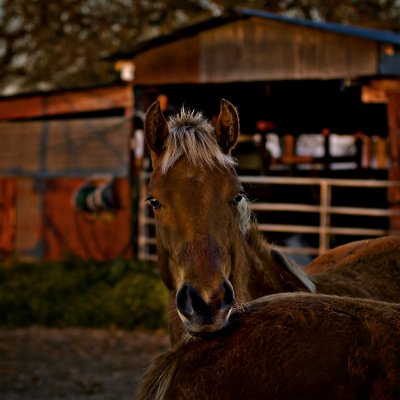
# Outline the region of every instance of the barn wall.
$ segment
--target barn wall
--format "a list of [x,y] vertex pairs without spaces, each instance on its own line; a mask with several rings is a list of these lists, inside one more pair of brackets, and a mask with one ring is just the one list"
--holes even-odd
[[144,53],[136,56],[135,61],[135,84],[154,84],[177,83],[198,83],[200,78],[199,63],[200,50],[199,43],[199,36],[194,36],[176,41],[154,49],[151,49]]
[[74,205],[74,196],[77,189],[85,182],[85,178],[61,178],[44,180],[28,178],[0,178],[0,257],[8,257],[15,256],[22,259],[35,259],[40,258],[58,260],[72,254],[85,259],[91,259],[100,261],[111,260],[119,257],[126,258],[132,258],[132,226],[131,187],[128,177],[115,180],[115,189],[119,203],[119,209],[113,213],[102,213],[94,215],[78,211]]
[[376,75],[378,71],[378,45],[373,41],[360,38],[252,17],[200,32],[195,36],[180,40],[148,50],[134,57],[136,68],[135,83],[140,85],[147,84],[197,83],[269,80],[315,79],[340,79],[347,77]]
[[16,210],[17,188],[17,183],[16,179],[10,178],[0,178],[0,258],[2,255],[11,256],[15,248],[16,224]]
[[43,183],[39,180],[26,177],[18,177],[17,182],[16,219],[16,233],[15,250],[14,254],[21,258],[28,259],[42,257],[44,254],[44,244],[42,236],[43,222],[43,192],[44,188]]
[[0,122],[0,175],[7,176],[35,175],[40,177],[59,176],[84,176],[92,174],[111,174],[125,177],[128,173],[129,161],[129,148],[130,122],[127,118],[118,117],[113,118],[104,118],[73,120],[60,120],[25,122]]
[[[109,260],[118,257],[132,258],[132,219],[130,169],[130,152],[129,143],[132,125],[127,117],[106,118],[0,122],[0,257],[16,256],[23,259],[45,258],[50,259],[61,259],[70,253],[88,259]],[[105,212],[95,215],[78,211],[74,204],[74,192],[84,183],[95,178],[101,181],[113,183],[120,205],[114,213]]]
[[133,104],[133,93],[130,86],[115,86],[111,87],[95,88],[77,91],[69,91],[54,93],[41,93],[40,95],[22,96],[11,98],[4,98],[0,99],[0,120],[22,119],[55,115],[94,111],[122,108],[131,109]]
[[84,179],[55,179],[47,180],[44,201],[44,221],[43,238],[45,245],[45,259],[60,259],[69,254],[73,254],[85,259],[102,260],[111,260],[119,257],[128,258],[132,257],[131,234],[132,228],[131,223],[132,219],[131,194],[130,184],[128,178],[122,178],[115,181],[115,188],[121,207],[114,213],[104,213],[96,215],[92,215],[78,211],[73,205],[74,193],[84,183]]
[[372,75],[377,73],[377,48],[375,43],[368,40],[287,24],[255,18],[249,20],[243,20],[203,32],[201,36],[201,81],[206,82],[264,80],[309,79],[332,79],[355,76]]

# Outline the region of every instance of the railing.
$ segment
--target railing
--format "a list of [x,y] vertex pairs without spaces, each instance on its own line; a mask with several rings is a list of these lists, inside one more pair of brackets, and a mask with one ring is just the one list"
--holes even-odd
[[[282,251],[289,254],[298,254],[316,256],[325,252],[330,248],[331,236],[365,237],[377,237],[392,234],[400,235],[400,231],[392,231],[385,227],[378,227],[332,226],[331,221],[333,215],[376,217],[383,217],[388,219],[392,217],[400,217],[400,210],[394,210],[386,208],[378,208],[346,206],[336,206],[332,204],[332,188],[349,188],[386,189],[396,187],[400,188],[400,182],[376,180],[333,179],[323,178],[305,178],[241,176],[241,180],[244,185],[256,185],[266,186],[279,185],[308,187],[312,186],[319,187],[319,204],[302,204],[287,202],[254,201],[251,205],[252,210],[257,214],[259,221],[258,228],[269,235],[273,233],[304,234],[310,234],[317,235],[319,245],[315,247],[306,246],[296,247],[281,247]],[[140,190],[141,196],[139,210],[139,234],[138,243],[140,259],[149,260],[156,260],[156,243],[154,225],[155,221],[150,208],[145,204],[144,199],[146,195],[149,174],[143,174],[141,178],[141,186]],[[266,211],[269,215],[274,212],[295,213],[310,213],[319,215],[319,225],[307,224],[285,224],[265,223],[261,217]]]
[[156,249],[155,226],[155,220],[153,212],[150,206],[146,203],[147,189],[151,173],[142,172],[139,181],[139,186],[138,227],[138,236],[137,240],[138,248],[138,257],[140,260],[157,261]]

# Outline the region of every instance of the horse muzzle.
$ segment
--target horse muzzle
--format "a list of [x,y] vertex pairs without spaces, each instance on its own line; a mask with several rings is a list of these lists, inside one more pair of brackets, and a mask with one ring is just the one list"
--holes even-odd
[[216,290],[204,292],[201,292],[189,283],[184,283],[178,291],[176,297],[176,304],[179,315],[189,333],[197,336],[206,333],[215,332],[220,330],[225,327],[228,321],[235,299],[233,287],[229,281],[225,280]]

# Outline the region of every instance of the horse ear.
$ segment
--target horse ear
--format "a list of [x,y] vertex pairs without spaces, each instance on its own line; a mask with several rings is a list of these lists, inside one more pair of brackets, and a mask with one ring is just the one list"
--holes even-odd
[[238,138],[239,132],[239,118],[238,113],[235,106],[226,100],[222,98],[220,105],[220,113],[217,120],[216,127],[216,134],[218,143],[223,151],[228,154],[231,150],[236,144]]
[[159,101],[157,100],[150,106],[146,114],[144,126],[145,136],[146,142],[151,151],[157,155],[161,154],[164,148],[164,144],[169,134],[167,122],[164,116],[161,111]]

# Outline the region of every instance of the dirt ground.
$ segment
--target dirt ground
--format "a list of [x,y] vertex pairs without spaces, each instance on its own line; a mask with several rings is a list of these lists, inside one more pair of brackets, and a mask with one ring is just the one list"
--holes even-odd
[[153,357],[169,348],[169,339],[165,333],[128,332],[117,330],[106,330],[71,328],[65,329],[48,329],[35,327],[26,329],[0,330],[0,399],[5,400],[90,400],[135,400],[138,381]]

